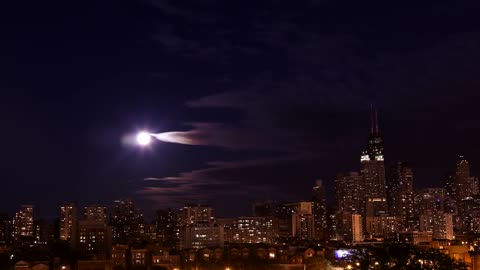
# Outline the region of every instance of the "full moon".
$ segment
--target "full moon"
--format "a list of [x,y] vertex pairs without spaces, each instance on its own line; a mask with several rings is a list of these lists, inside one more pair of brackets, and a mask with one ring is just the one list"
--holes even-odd
[[148,145],[151,141],[151,135],[147,132],[146,132],[143,131],[138,133],[136,139],[138,144],[144,146],[144,145]]

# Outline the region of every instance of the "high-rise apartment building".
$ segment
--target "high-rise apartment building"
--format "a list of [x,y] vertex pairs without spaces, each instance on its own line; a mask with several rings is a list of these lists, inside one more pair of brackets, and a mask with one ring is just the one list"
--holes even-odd
[[471,195],[471,184],[469,183],[470,177],[470,169],[469,162],[462,156],[461,155],[456,163],[455,169],[454,180],[456,192],[456,198],[454,199],[460,200]]
[[399,217],[391,216],[367,216],[365,224],[366,224],[365,230],[365,234],[366,234],[368,238],[387,238],[394,235],[396,232],[400,231],[401,225],[401,220]]
[[273,243],[273,241],[278,235],[278,227],[275,218],[271,217],[239,217],[233,221],[233,229],[232,242],[237,243]]
[[224,232],[223,227],[216,224],[199,223],[194,225],[182,227],[182,231],[179,248],[181,249],[190,248],[199,249],[203,248],[220,247],[224,247]]
[[326,190],[323,184],[322,180],[316,180],[316,184],[313,188],[312,197],[312,212],[314,220],[314,240],[325,240],[327,233],[327,217],[326,194]]
[[332,239],[343,240],[351,240],[352,230],[352,214],[365,215],[365,201],[364,178],[357,172],[348,172],[346,173],[338,173],[335,179],[335,217],[334,221],[335,225],[335,235]]
[[181,225],[187,225],[201,223],[214,223],[215,221],[213,208],[209,206],[205,205],[189,205],[184,207],[180,210],[180,214],[179,218]]
[[37,245],[47,245],[48,239],[48,223],[43,219],[39,219],[34,221],[34,244]]
[[351,238],[353,242],[361,242],[364,240],[363,231],[363,223],[362,216],[358,214],[353,214],[352,216],[351,214],[352,232],[352,236]]
[[156,221],[157,235],[159,239],[165,247],[175,248],[176,244],[178,240],[177,222],[178,220],[177,215],[174,210],[170,209],[163,209],[157,210],[156,215]]
[[439,239],[454,240],[454,234],[453,215],[450,213],[445,213],[441,212],[434,216],[433,223],[433,231],[432,229],[434,239]]
[[300,201],[302,202],[291,203],[285,204],[290,213],[288,217],[290,221],[291,237],[293,237],[304,240],[310,240],[314,239],[314,226],[313,203],[311,202]]
[[392,166],[388,184],[389,190],[389,196],[390,212],[391,216],[399,217],[400,219],[401,229],[406,230],[414,230],[414,201],[413,178],[413,173],[411,168],[404,162],[397,162]]
[[120,244],[124,244],[128,242],[131,238],[139,239],[143,233],[143,214],[137,209],[135,207],[133,200],[129,199],[125,199],[123,200],[116,200],[113,207],[110,218],[110,224],[113,229],[113,239],[115,243]]
[[179,249],[190,248],[219,247],[223,247],[224,243],[224,228],[216,223],[213,208],[206,205],[189,205],[181,208],[178,221],[179,240],[178,245]]
[[77,210],[76,206],[72,203],[70,203],[60,207],[60,239],[62,240],[69,241],[73,241],[76,239],[77,225]]
[[344,212],[360,214],[364,214],[365,210],[365,197],[364,178],[357,172],[348,172],[344,173],[338,173],[335,179],[335,196],[336,212]]
[[93,256],[97,259],[102,260],[107,260],[111,258],[112,242],[112,227],[107,225],[103,222],[96,220],[81,220],[78,225],[79,235],[79,244],[78,246],[82,256]]
[[34,215],[34,205],[22,205],[20,211],[16,213],[13,222],[13,235],[15,240],[19,240],[22,237],[34,237],[34,228],[33,224],[34,220],[33,221]]
[[107,223],[107,207],[95,204],[85,207],[84,208],[83,216],[84,220],[96,221],[100,222]]

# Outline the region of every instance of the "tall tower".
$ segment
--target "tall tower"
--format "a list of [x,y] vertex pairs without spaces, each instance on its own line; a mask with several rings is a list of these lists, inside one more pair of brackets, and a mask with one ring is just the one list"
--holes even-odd
[[371,127],[370,134],[368,138],[367,149],[361,156],[361,173],[364,179],[365,187],[365,201],[372,203],[366,205],[367,214],[374,215],[382,215],[387,213],[388,207],[386,201],[386,184],[384,158],[384,147],[383,138],[380,133],[378,118],[378,111],[371,109]]
[[175,246],[177,241],[177,214],[171,209],[161,209],[156,211],[156,222],[157,234],[164,246],[172,249],[176,247]]
[[384,153],[384,145],[383,138],[380,134],[379,124],[378,119],[378,111],[376,108],[374,111],[372,106],[371,111],[371,123],[370,136],[369,134],[368,141],[367,152],[370,160],[376,160],[383,161]]
[[13,221],[14,236],[14,240],[18,241],[22,237],[28,236],[32,237],[33,235],[33,226],[34,206],[32,205],[22,205],[20,211],[16,213],[14,218]]
[[[335,213],[334,222],[336,225],[336,230],[334,239],[340,240],[352,240],[352,214],[361,217],[365,215],[365,199],[364,178],[357,172],[347,172],[345,173],[338,173],[335,179]],[[362,218],[358,219],[362,221]]]
[[413,229],[413,224],[409,224],[414,220],[414,202],[413,179],[413,170],[404,162],[396,162],[391,169],[391,173],[389,179],[389,192],[390,214],[400,218],[402,226],[406,229]]
[[461,200],[471,195],[470,193],[471,191],[471,186],[469,182],[470,178],[470,166],[468,162],[463,156],[459,156],[455,167],[455,173],[454,180],[456,192],[456,198],[457,200]]
[[363,215],[365,211],[364,209],[365,201],[365,190],[363,178],[358,172],[347,172],[343,173],[338,173],[335,179],[335,192],[336,210],[339,212],[347,212],[350,214],[359,214]]
[[76,237],[77,223],[77,211],[76,206],[72,203],[71,203],[60,207],[60,239],[63,240],[70,241],[74,241]]
[[317,180],[312,192],[312,210],[314,218],[314,239],[319,240],[324,240],[326,235],[327,227],[327,219],[326,198],[326,194],[325,187],[322,182],[322,180]]
[[132,199],[123,199],[114,201],[114,207],[111,213],[110,220],[110,224],[113,228],[113,239],[115,243],[120,244],[129,243],[127,242],[133,238],[136,238],[141,232],[144,221],[143,218],[143,214],[136,208]]

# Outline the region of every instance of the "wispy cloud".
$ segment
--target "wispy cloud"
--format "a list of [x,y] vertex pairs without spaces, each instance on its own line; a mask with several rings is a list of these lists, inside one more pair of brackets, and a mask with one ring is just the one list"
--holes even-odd
[[178,176],[173,176],[161,178],[146,178],[142,184],[143,188],[137,191],[137,193],[154,201],[155,204],[160,205],[180,206],[186,203],[211,202],[215,196],[220,196],[228,201],[238,199],[239,197],[247,200],[262,197],[268,198],[270,194],[277,194],[278,198],[282,198],[282,194],[274,185],[257,183],[252,176],[251,171],[266,166],[288,161],[294,159],[299,159],[300,157],[293,158],[269,158],[253,160],[227,162],[223,161],[213,161],[206,164],[207,168],[180,173]]
[[[464,91],[462,96],[479,97],[473,90],[479,87],[480,83],[472,67],[480,58],[477,48],[480,40],[479,32],[464,33],[460,31],[447,36],[425,33],[429,37],[423,37],[421,32],[392,33],[378,25],[377,20],[361,20],[350,18],[339,24],[313,11],[315,17],[304,21],[296,19],[308,13],[309,7],[319,7],[313,1],[287,9],[280,3],[271,10],[262,8],[247,8],[240,21],[215,12],[216,9],[204,8],[204,12],[186,11],[172,1],[157,5],[163,12],[185,19],[187,25],[199,31],[194,33],[185,28],[162,25],[153,37],[166,50],[183,60],[211,79],[205,84],[220,91],[187,101],[185,105],[190,111],[234,110],[241,116],[233,121],[197,120],[185,119],[186,130],[171,130],[156,135],[164,142],[196,146],[211,146],[234,152],[258,152],[253,160],[248,158],[225,161],[205,156],[205,168],[181,173],[177,176],[161,177],[157,181],[177,184],[177,187],[148,185],[138,192],[165,203],[170,197],[178,201],[207,199],[218,190],[247,197],[267,190],[279,183],[288,183],[289,178],[300,178],[307,183],[320,176],[331,175],[337,170],[344,169],[353,170],[357,167],[337,168],[345,162],[344,152],[357,163],[353,151],[360,153],[368,127],[368,109],[371,102],[382,106],[382,117],[392,119],[390,113],[407,112],[401,118],[428,119],[426,125],[432,126],[424,137],[435,137],[433,133],[443,127],[443,119],[460,119],[447,114],[440,120],[430,119],[428,111],[442,112],[442,106],[453,106],[463,111],[470,106],[460,106],[466,101],[456,101],[451,91]],[[407,130],[404,125],[415,125],[412,121],[403,120],[402,125],[389,125],[389,132],[401,140],[415,140],[420,134]],[[317,19],[329,26],[321,28],[322,23],[310,24]],[[290,190],[278,188],[279,192],[292,191],[295,187]],[[426,96],[430,96],[429,100],[420,100]],[[330,162],[335,163],[337,167],[329,166]],[[210,17],[212,21],[200,19]],[[212,71],[204,70],[207,65]],[[254,188],[260,186],[261,191]]]

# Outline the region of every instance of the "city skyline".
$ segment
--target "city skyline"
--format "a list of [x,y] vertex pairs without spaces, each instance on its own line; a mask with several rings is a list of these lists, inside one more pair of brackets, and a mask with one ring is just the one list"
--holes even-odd
[[[332,180],[326,182],[330,184],[327,188],[329,192],[336,189],[337,182],[338,177],[345,177],[340,175],[344,173],[354,175],[346,177],[354,177],[361,178],[365,176],[366,185],[364,188],[354,189],[357,193],[360,192],[362,197],[366,195],[368,197],[382,197],[385,205],[380,208],[387,208],[386,202],[387,196],[393,196],[394,190],[388,190],[388,186],[392,183],[387,183],[392,177],[386,174],[395,172],[394,166],[403,163],[403,166],[407,166],[411,172],[412,168],[407,161],[395,161],[391,162],[385,161],[384,137],[380,130],[381,125],[379,122],[378,109],[370,105],[369,132],[367,136],[366,144],[360,154],[359,165],[355,168],[348,169],[344,172],[338,171]],[[454,163],[447,169],[444,172],[440,182],[435,185],[422,186],[416,181],[412,181],[410,189],[416,191],[426,188],[449,188],[448,177],[459,165],[462,173],[469,175],[472,170],[470,165],[463,155],[459,155]],[[181,209],[183,205],[194,204],[199,204],[211,205],[207,199],[194,201],[190,200],[178,201],[169,205],[163,205],[156,208],[151,207],[146,209],[147,216],[152,217],[158,209]],[[98,201],[94,201],[84,204],[72,201],[57,202],[60,204],[72,204],[80,207],[84,205],[85,209],[92,207],[109,207],[113,209],[118,199],[124,199],[131,200],[134,196],[125,196],[102,204],[106,206],[99,206]],[[249,210],[256,203],[264,201],[274,201],[278,203],[289,203],[284,198],[264,197],[263,199],[257,200],[250,200],[242,201]],[[327,192],[325,198],[328,206],[334,206],[336,203],[332,194]],[[309,190],[304,190],[304,196],[289,201],[309,201]],[[222,215],[227,218],[231,217],[247,215],[251,212],[243,212],[241,213],[231,213]],[[312,186],[319,183],[324,185],[325,179],[319,178],[313,181]],[[39,218],[46,218],[51,221],[57,217],[56,215],[46,215]],[[8,211],[4,209],[0,209],[1,213],[13,214],[15,209]],[[20,205],[27,205],[28,201]],[[365,208],[365,201],[361,203]],[[128,137],[134,138],[134,134]],[[466,191],[460,191],[464,194]],[[146,178],[147,181],[152,179]],[[30,204],[35,205],[31,201]]]
[[[0,22],[5,32],[1,44],[0,115],[3,131],[0,135],[2,192],[0,206],[12,216],[22,204],[34,204],[39,216],[55,218],[59,205],[74,201],[80,206],[95,204],[109,205],[119,198],[132,198],[150,216],[162,206],[180,207],[186,202],[209,203],[221,216],[248,214],[252,202],[270,199],[293,202],[309,198],[312,186],[319,178],[327,190],[333,190],[337,173],[362,170],[359,160],[370,130],[370,104],[378,109],[379,128],[384,140],[386,171],[397,161],[406,161],[413,170],[415,188],[438,186],[449,169],[454,169],[457,157],[462,154],[469,161],[472,175],[480,175],[480,128],[477,111],[480,83],[476,71],[480,62],[480,25],[477,20],[476,3],[444,3],[425,1],[414,6],[352,1],[346,5],[330,0],[310,0],[297,3],[270,0],[235,3],[217,0],[201,1],[144,0],[136,1],[102,1],[92,3],[35,3],[27,8],[22,3],[10,2],[5,8],[9,11]],[[148,148],[132,144],[131,137],[142,129],[161,134],[162,141],[154,141]]]

